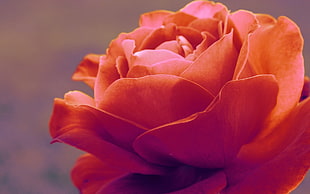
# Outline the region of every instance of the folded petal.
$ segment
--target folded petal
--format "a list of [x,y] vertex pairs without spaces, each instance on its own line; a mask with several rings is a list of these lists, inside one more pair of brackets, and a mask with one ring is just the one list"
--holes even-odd
[[74,185],[78,188],[81,193],[86,194],[92,194],[97,192],[103,185],[107,184],[111,181],[129,172],[123,171],[108,164],[107,164],[90,154],[85,154],[82,156],[77,160],[75,165],[71,172],[71,178],[73,182]]
[[71,145],[89,153],[90,153],[109,164],[119,168],[126,169],[127,171],[145,174],[150,173],[162,173],[162,168],[150,164],[141,159],[139,156],[131,152],[132,148],[131,147],[132,141],[145,130],[125,121],[87,105],[81,105],[69,104],[60,98],[55,100],[54,108],[50,123],[50,132],[54,142],[62,142]]
[[215,43],[206,50],[195,60],[193,64],[186,69],[180,76],[193,81],[194,81],[208,90],[215,96],[226,82],[232,79],[233,73],[237,60],[238,54],[233,44],[233,34],[231,33],[226,35],[221,39]]
[[100,55],[92,54],[88,54],[90,55],[85,56],[81,63],[78,66],[72,77],[73,80],[79,81],[83,81],[92,88],[94,88],[95,80],[98,72],[99,62]]
[[307,99],[300,104],[296,108],[277,128],[274,132],[270,134],[263,140],[254,142],[243,147],[238,157],[238,159],[232,167],[227,169],[226,173],[228,177],[228,184],[232,185],[227,190],[226,194],[248,193],[259,194],[268,191],[272,193],[290,193],[303,179],[310,167],[310,99]]
[[119,116],[139,124],[149,129],[184,118],[190,115],[203,110],[206,108],[213,98],[208,92],[199,86],[193,83],[176,76],[170,75],[162,75],[154,75],[137,78],[127,78],[118,80],[111,85],[102,97],[102,101],[98,105],[99,108],[108,112]]
[[[284,117],[286,113],[292,109],[298,102],[301,94],[304,77],[304,64],[302,55],[303,41],[299,28],[292,21],[285,17],[279,17],[277,23],[266,23],[256,30],[253,33],[249,38],[248,53],[248,57],[241,72],[237,78],[242,78],[251,76],[257,74],[274,74],[279,83],[279,94],[277,102],[277,105],[274,110],[270,120],[274,121],[273,126]],[[267,129],[266,134],[270,133]]]
[[273,76],[265,75],[259,76],[243,80],[229,82],[224,86],[217,99],[206,111],[196,114],[189,119],[160,127],[146,132],[140,135],[134,143],[134,148],[142,157],[151,162],[166,165],[174,165],[179,162],[202,168],[221,168],[228,164],[237,154],[241,146],[252,140],[261,129],[262,124],[276,103],[276,98],[278,90],[277,84]]

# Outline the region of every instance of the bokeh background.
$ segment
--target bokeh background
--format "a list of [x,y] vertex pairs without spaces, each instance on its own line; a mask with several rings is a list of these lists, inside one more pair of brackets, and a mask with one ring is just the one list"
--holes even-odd
[[[145,12],[161,9],[177,11],[191,0],[158,0],[154,1],[132,0],[31,0],[24,1],[14,0],[0,0],[0,142],[0,194],[70,194],[79,193],[70,182],[69,172],[76,159],[82,152],[63,144],[48,144],[51,140],[48,131],[48,122],[52,109],[53,97],[63,97],[64,93],[70,90],[81,90],[91,95],[92,93],[87,86],[82,83],[71,81],[71,76],[80,60],[88,53],[104,53],[110,41],[116,37],[120,32],[128,32],[137,27],[139,15]],[[310,75],[310,29],[309,22],[310,14],[309,10],[310,4],[308,0],[220,0],[233,11],[240,9],[246,9],[258,13],[268,13],[276,17],[286,15],[295,21],[300,27],[305,39],[305,47],[304,52],[307,74]],[[307,178],[293,194],[303,194],[310,193],[310,180]]]

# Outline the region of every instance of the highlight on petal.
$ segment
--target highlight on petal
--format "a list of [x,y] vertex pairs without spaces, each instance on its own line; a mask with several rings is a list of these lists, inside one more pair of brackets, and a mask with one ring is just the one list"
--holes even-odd
[[233,34],[231,33],[226,35],[220,40],[215,43],[206,50],[195,60],[193,64],[186,69],[180,76],[190,80],[191,80],[200,85],[208,90],[215,96],[226,82],[232,79],[233,73],[237,60],[238,54],[233,44]]
[[226,15],[228,12],[227,8],[222,4],[220,3],[215,3],[211,1],[193,1],[180,10],[182,12],[195,16],[199,18],[213,18],[218,15]]
[[201,168],[221,168],[226,166],[237,154],[241,146],[251,141],[261,129],[264,121],[275,105],[278,89],[277,83],[272,75],[261,75],[247,79],[228,82],[223,88],[215,102],[206,110],[193,116],[189,119],[162,126],[146,132],[140,135],[134,142],[134,148],[138,154],[150,162],[165,165],[174,165],[178,163],[182,163]]
[[100,55],[92,54],[87,54],[89,55],[85,56],[83,60],[78,66],[72,77],[73,80],[79,81],[83,81],[92,88],[94,88],[95,80],[98,72],[99,62]]
[[156,46],[156,50],[163,49],[168,50],[181,55],[182,51],[182,49],[179,43],[177,42],[179,41],[173,40],[169,41],[164,42],[157,47]]
[[120,79],[114,82],[107,90],[102,97],[102,101],[98,102],[98,107],[103,110],[139,124],[149,129],[187,117],[194,113],[204,110],[209,104],[213,100],[213,96],[199,86],[182,78],[176,76],[159,74],[161,75],[152,75],[139,78],[130,78]]
[[162,26],[163,24],[164,19],[168,16],[173,14],[174,13],[169,11],[163,10],[159,10],[161,11],[154,11],[142,14],[140,17],[139,25],[153,28],[157,28]]
[[310,112],[310,99],[307,99],[298,105],[273,132],[263,139],[249,144],[243,147],[237,161],[229,168],[225,172],[228,177],[228,182],[231,186],[224,193],[230,194],[247,193],[259,194],[269,190],[272,193],[289,193],[298,186],[298,185],[303,179],[310,167]]
[[75,165],[71,172],[71,178],[74,184],[79,190],[81,193],[86,194],[90,194],[95,193],[104,185],[121,176],[122,176],[128,172],[120,170],[120,169],[114,167],[114,166],[107,164],[90,154],[84,154],[77,160]]
[[162,173],[166,170],[161,167],[153,165],[148,163],[132,152],[131,146],[134,139],[145,130],[138,127],[128,122],[114,116],[98,110],[92,107],[85,105],[74,105],[66,103],[63,99],[55,99],[54,108],[50,123],[50,133],[53,138],[53,142],[60,142],[65,143],[87,152],[106,162],[106,163],[127,171],[145,174],[155,174]]
[[159,62],[172,59],[183,59],[182,55],[181,57],[180,55],[168,50],[142,50],[144,51],[135,52],[130,63],[130,66],[140,65],[147,66],[152,65]]
[[93,106],[95,105],[94,99],[91,97],[79,91],[72,91],[65,94],[64,98],[66,102],[66,103],[74,105],[83,105],[81,104]]

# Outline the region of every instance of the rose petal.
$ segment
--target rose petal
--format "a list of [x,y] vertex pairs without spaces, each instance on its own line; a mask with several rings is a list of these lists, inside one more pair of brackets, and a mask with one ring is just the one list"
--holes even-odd
[[198,114],[190,119],[150,130],[139,136],[134,143],[134,148],[138,154],[150,162],[165,165],[170,165],[179,162],[198,167],[205,168],[222,168],[234,158],[243,144],[247,143],[254,138],[261,128],[266,117],[275,104],[277,93],[277,84],[273,76],[265,75],[261,75],[253,78],[242,80],[229,82],[223,88],[216,102],[204,112]]
[[199,44],[197,46],[193,53],[192,53],[184,58],[188,60],[194,61],[211,45],[217,40],[213,35],[207,32],[202,32],[201,34],[203,38],[202,42]]
[[78,66],[72,77],[73,80],[79,81],[83,81],[92,88],[94,88],[95,81],[97,73],[98,73],[99,61],[100,55],[90,54],[86,56],[85,56],[83,60]]
[[220,3],[216,3],[209,1],[195,1],[188,4],[183,8],[179,11],[186,13],[190,15],[196,16],[198,18],[212,18],[217,15],[226,15],[228,12],[227,8],[222,4]]
[[238,193],[248,193],[259,194],[268,191],[272,193],[290,193],[302,180],[310,167],[310,112],[310,98],[309,100],[304,101],[279,125],[275,131],[263,140],[251,143],[243,147],[238,159],[232,167],[227,169],[228,180],[231,187],[227,188],[227,193],[231,194]]
[[219,39],[219,34],[218,30],[219,20],[218,20],[211,18],[200,18],[193,21],[189,24],[189,27],[191,27],[195,29],[200,31],[201,32],[207,32],[211,34],[214,38]]
[[135,137],[144,131],[144,130],[118,118],[95,109],[92,107],[85,105],[77,105],[67,104],[63,99],[55,99],[54,108],[50,123],[50,132],[54,142],[62,142],[73,146],[92,154],[97,157],[114,166],[125,169],[131,172],[135,172],[145,174],[154,174],[163,173],[163,169],[159,167],[149,164],[130,151],[131,149],[131,143]]
[[169,11],[163,10],[159,10],[161,11],[156,11],[145,13],[140,16],[140,20],[139,22],[140,26],[144,26],[153,28],[157,28],[162,26],[163,24],[164,19],[168,16],[174,13]]
[[191,80],[199,84],[208,90],[213,94],[216,95],[222,87],[226,82],[232,79],[233,73],[237,59],[238,54],[233,44],[233,34],[231,33],[226,35],[221,39],[215,43],[202,53],[189,68],[182,73],[181,77]]
[[197,18],[192,15],[187,14],[183,12],[177,12],[175,13],[170,15],[166,17],[165,18],[163,23],[165,24],[163,25],[166,25],[170,23],[173,23],[177,25],[178,26],[188,26],[189,23],[196,19]]
[[79,190],[81,193],[88,194],[96,193],[103,185],[108,183],[114,179],[121,176],[127,173],[110,165],[106,164],[102,161],[90,154],[85,154],[78,159],[74,167],[71,172],[71,178],[74,184]]
[[195,84],[176,76],[168,75],[153,75],[140,78],[127,78],[118,80],[111,85],[102,97],[102,101],[98,103],[99,108],[106,111],[137,123],[149,129],[155,127],[181,119],[182,119],[192,114],[203,110],[206,108],[213,98],[206,90]]
[[[298,103],[302,89],[304,76],[304,66],[302,54],[303,40],[298,27],[292,21],[285,17],[279,17],[277,23],[275,24],[264,25],[256,30],[249,38],[248,58],[237,79],[251,76],[257,74],[274,74],[279,83],[279,94],[277,104],[271,117],[272,122],[271,127],[277,124],[285,115],[289,111]],[[268,128],[262,136],[267,135],[270,131]]]
[[204,179],[199,182],[196,180],[200,178],[199,176],[199,172],[195,171],[190,172],[185,168],[192,168],[190,167],[180,167],[172,173],[165,176],[148,176],[136,174],[131,174],[122,177],[104,186],[98,193],[119,193],[124,191],[128,194],[135,194],[139,193],[152,194],[164,193],[175,194],[200,193],[203,191],[208,194],[212,194],[216,191],[220,191],[226,184],[225,176],[224,172],[214,173],[209,177]]

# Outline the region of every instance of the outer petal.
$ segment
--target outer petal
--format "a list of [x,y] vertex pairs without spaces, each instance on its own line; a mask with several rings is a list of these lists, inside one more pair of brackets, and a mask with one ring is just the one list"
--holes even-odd
[[151,162],[166,165],[170,165],[179,162],[198,167],[205,168],[221,168],[228,164],[236,155],[242,145],[249,142],[259,131],[264,120],[275,105],[277,93],[277,84],[273,77],[274,76],[259,76],[244,80],[230,82],[225,85],[220,94],[217,101],[204,112],[200,113],[188,120],[157,128],[146,132],[138,137],[134,143],[135,150],[144,158]]
[[249,193],[258,194],[267,192],[274,193],[288,193],[294,189],[302,180],[310,167],[310,100],[309,98],[300,104],[277,128],[273,133],[268,136],[263,140],[254,142],[245,146],[239,156],[234,166],[228,168],[226,173],[228,177],[228,181],[231,186],[227,190],[226,194]]
[[86,56],[85,56],[83,60],[78,66],[72,77],[73,80],[82,81],[83,81],[92,88],[94,88],[95,80],[98,72],[99,62],[100,55],[90,54]]
[[71,178],[75,186],[79,189],[81,193],[86,194],[92,194],[97,192],[103,185],[107,184],[114,179],[115,179],[127,173],[108,164],[106,164],[92,155],[88,154],[85,154],[78,159],[74,167],[71,172]]
[[182,78],[170,75],[152,75],[134,79],[132,78],[121,79],[113,83],[104,94],[100,103],[99,101],[99,108],[106,111],[137,123],[147,128],[152,128],[184,118],[190,115],[205,109],[214,97],[208,93],[208,92],[199,86]]
[[237,52],[233,44],[233,34],[231,33],[226,35],[220,40],[215,43],[202,53],[190,67],[181,74],[181,77],[191,80],[199,84],[210,91],[215,96],[226,82],[232,79],[234,69],[236,64],[237,58]]
[[[121,169],[124,169],[131,172],[135,172],[144,174],[150,173],[152,174],[163,173],[163,169],[157,166],[152,165],[146,162],[130,151],[131,149],[131,143],[136,136],[144,130],[118,118],[98,110],[86,105],[79,105],[67,104],[64,100],[56,99],[55,102],[53,114],[50,123],[50,131],[51,135],[54,139],[53,142],[62,142],[73,146],[92,154],[110,164]],[[119,133],[122,132],[121,135],[114,133]],[[115,143],[115,145],[109,142]]]
[[303,40],[300,32],[297,26],[292,21],[285,17],[279,17],[279,18],[276,24],[266,24],[257,29],[249,38],[248,53],[248,58],[238,78],[242,78],[258,74],[274,74],[279,83],[279,94],[276,108],[274,110],[271,120],[275,121],[274,126],[279,118],[279,120],[298,103],[302,89],[304,77],[304,66],[302,54]]

